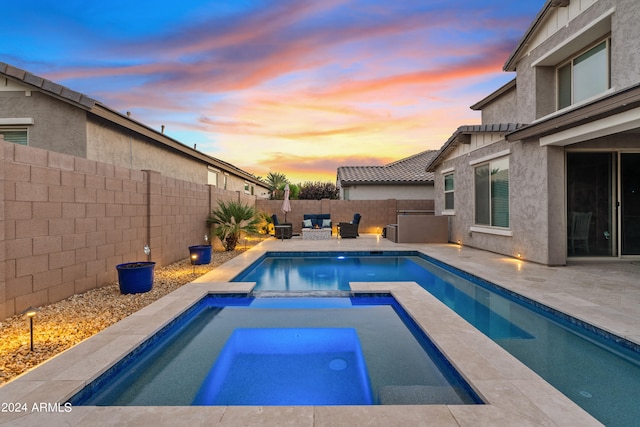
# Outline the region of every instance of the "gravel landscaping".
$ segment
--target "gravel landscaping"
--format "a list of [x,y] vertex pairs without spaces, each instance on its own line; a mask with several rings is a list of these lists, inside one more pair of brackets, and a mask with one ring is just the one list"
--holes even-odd
[[214,250],[211,263],[207,265],[198,265],[194,268],[187,259],[162,268],[156,267],[152,291],[146,293],[125,295],[121,294],[117,283],[76,295],[62,301],[41,307],[34,320],[34,350],[30,352],[29,320],[21,314],[6,319],[0,323],[0,386],[26,371],[106,328],[187,283],[215,268],[246,250],[246,246],[229,252]]

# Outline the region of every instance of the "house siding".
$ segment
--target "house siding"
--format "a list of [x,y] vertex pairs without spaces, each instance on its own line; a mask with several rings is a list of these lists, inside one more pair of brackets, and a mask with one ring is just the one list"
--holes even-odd
[[0,118],[30,118],[34,119],[34,125],[26,126],[28,130],[29,145],[38,148],[44,148],[54,151],[79,157],[86,157],[86,141],[87,137],[86,122],[86,111],[35,90],[31,91],[4,91],[0,90]]
[[[488,133],[481,144],[479,135],[472,135],[470,144],[457,144],[440,163],[433,166],[435,174],[435,200],[436,214],[442,213],[444,206],[444,183],[441,171],[453,168],[455,176],[455,211],[450,217],[451,241],[511,256],[521,255],[524,259],[549,265],[564,265],[567,261],[566,154],[570,151],[640,152],[640,129],[636,128],[622,134],[616,124],[620,117],[614,113],[610,116],[585,124],[579,121],[572,124],[565,123],[568,129],[553,130],[549,138],[543,140],[538,136],[522,140],[493,140]],[[606,26],[611,23],[611,89],[602,96],[639,84],[638,71],[640,67],[640,8],[636,0],[586,0],[571,2],[568,8],[552,8],[525,47],[515,59],[517,75],[515,107],[512,96],[498,96],[482,107],[483,123],[511,121],[526,123],[557,116],[564,118],[563,112],[556,112],[555,90],[555,70],[558,63],[572,57],[582,49],[607,36]],[[510,237],[471,231],[474,221],[473,166],[468,162],[504,150],[510,150]],[[635,110],[626,111],[624,118],[629,123],[638,123],[633,115]],[[561,139],[584,131],[584,141]],[[602,137],[603,132],[592,129],[598,127],[612,133]],[[570,112],[578,106],[573,105],[565,110]],[[514,108],[513,116],[507,112],[509,108]],[[616,227],[615,218],[611,227]]]
[[[547,192],[541,190],[563,182],[562,171],[549,170],[549,152],[557,156],[559,150],[561,160],[563,152],[555,147],[541,150],[532,144],[512,144],[503,139],[486,147],[474,151],[468,155],[452,158],[442,163],[436,170],[436,188],[444,189],[444,174],[440,171],[453,169],[455,185],[454,196],[455,215],[451,215],[450,228],[450,238],[452,242],[460,242],[465,245],[484,249],[513,256],[519,254],[529,260],[546,264],[551,264],[559,262],[550,258],[548,240],[550,236],[555,238],[556,234],[549,231],[548,227]],[[509,149],[509,193],[511,193],[509,211],[509,231],[513,234],[509,236],[494,235],[470,230],[475,225],[474,212],[474,168],[469,162]],[[436,215],[444,212],[444,191],[436,191],[435,202]],[[559,219],[559,228],[565,224]],[[549,172],[552,182],[548,182]],[[553,161],[554,169],[558,165]],[[562,239],[557,244],[564,244]]]
[[174,178],[202,184],[207,182],[207,168],[203,163],[183,156],[170,155],[167,151],[145,137],[117,126],[106,120],[93,116],[87,121],[87,159],[110,163],[120,167],[143,170],[155,170],[162,171],[167,176]]
[[[573,4],[581,2],[570,2],[574,9],[562,11],[569,8],[557,8],[548,16],[538,32],[538,36],[534,39],[533,46],[517,61],[517,122],[530,123],[556,111],[555,79],[555,68],[557,63],[550,66],[533,66],[537,61],[551,50],[570,39],[580,32],[594,20],[615,7],[615,11],[611,17],[612,34],[616,40],[612,47],[611,58],[612,67],[611,84],[618,89],[628,86],[633,80],[637,81],[637,73],[635,78],[625,71],[629,78],[622,78],[618,70],[631,65],[636,60],[624,58],[626,51],[612,48],[624,38],[637,38],[639,34],[637,25],[633,26],[631,21],[620,20],[620,12],[628,11],[632,16],[637,14],[637,6],[630,5],[636,0],[599,0],[587,2],[578,8]],[[623,43],[629,45],[637,45],[637,40]],[[559,62],[569,58],[564,56]],[[617,27],[622,22],[623,27]],[[567,55],[573,55],[574,51]]]
[[[127,118],[119,122],[120,115],[100,105],[96,111],[94,101],[81,94],[28,74],[23,70],[8,66],[11,77],[0,77],[0,119],[24,118],[33,119],[33,124],[15,126],[28,129],[28,146],[45,149],[55,152],[111,164],[118,167],[149,170],[161,170],[167,176],[200,184],[208,184],[208,158],[194,151],[193,157],[188,149],[184,153],[162,142],[163,138],[154,139],[154,132],[141,123],[133,122],[131,130],[126,126]],[[226,190],[244,192],[245,181],[254,187],[254,194],[268,198],[267,184],[261,184],[249,174],[230,165],[228,169],[215,164],[224,162],[212,158],[210,163],[220,170],[219,186],[223,186],[223,174],[227,175]],[[100,117],[106,111],[116,117],[116,122]],[[39,81],[36,87],[26,84]],[[137,127],[144,128],[142,132],[136,132]],[[51,88],[52,92],[38,88]]]
[[424,199],[433,199],[434,195],[433,183],[426,185],[365,185],[361,184],[350,186],[344,186],[341,190],[344,199],[344,190],[348,190],[349,200],[374,200],[397,199],[401,200]]
[[519,123],[517,111],[517,89],[514,87],[503,94],[493,102],[489,104],[481,110],[482,123]]
[[[637,0],[621,0],[616,2],[616,12],[612,18],[612,38],[616,41],[612,45],[611,66],[612,70],[611,81],[612,86],[616,88],[623,88],[631,86],[639,81],[640,57],[637,53],[640,52],[640,11]],[[631,56],[629,52],[637,52]]]

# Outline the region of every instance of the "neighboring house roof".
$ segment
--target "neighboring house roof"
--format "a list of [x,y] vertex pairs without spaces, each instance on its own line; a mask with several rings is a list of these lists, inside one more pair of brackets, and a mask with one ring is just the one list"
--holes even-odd
[[425,171],[425,167],[438,150],[428,150],[388,164],[383,166],[342,166],[338,168],[338,182],[342,185],[350,185],[357,184],[361,185],[374,184],[420,184],[433,183],[434,177],[433,173]]
[[241,169],[229,163],[208,155],[186,145],[148,126],[114,110],[98,101],[86,95],[63,86],[41,77],[35,75],[6,63],[0,61],[0,75],[10,78],[28,86],[35,88],[65,102],[86,110],[113,123],[124,127],[153,140],[169,149],[179,152],[213,166],[234,174],[264,187],[268,188],[266,184],[261,181],[252,174]]
[[489,133],[502,133],[506,134],[517,130],[527,125],[524,124],[515,123],[505,123],[501,124],[494,124],[472,125],[460,126],[444,144],[431,159],[429,163],[425,166],[425,170],[429,172],[434,172],[435,168],[446,156],[449,151],[460,143],[468,143],[470,140],[469,135],[473,133],[481,133],[485,132]]

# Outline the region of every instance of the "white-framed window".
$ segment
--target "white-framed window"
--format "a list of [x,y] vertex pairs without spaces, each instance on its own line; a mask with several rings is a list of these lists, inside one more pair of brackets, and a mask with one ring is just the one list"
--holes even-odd
[[610,39],[605,39],[592,46],[578,55],[563,63],[557,69],[557,109],[562,109],[590,98],[608,90],[610,87]]
[[444,178],[444,186],[445,206],[445,210],[451,211],[454,210],[454,175],[451,171],[451,173],[446,173],[443,178]]
[[217,187],[218,185],[218,176],[220,171],[217,170],[212,168],[208,168],[208,185],[211,185]]
[[2,135],[5,141],[14,143],[22,145],[28,145],[28,133],[27,129],[13,128],[0,128],[0,135]]
[[503,157],[490,160],[485,163],[475,165],[474,169],[475,223],[477,225],[494,227],[509,228],[509,157]]
[[244,193],[247,194],[254,195],[254,185],[251,184],[247,182],[245,182],[244,185]]

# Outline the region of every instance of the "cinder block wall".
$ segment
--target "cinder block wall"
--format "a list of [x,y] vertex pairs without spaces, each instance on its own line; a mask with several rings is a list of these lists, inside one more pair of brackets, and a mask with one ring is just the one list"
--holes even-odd
[[[433,214],[434,200],[398,200],[394,199],[380,200],[334,200],[324,199],[322,200],[290,200],[292,211],[286,214],[287,222],[292,223],[293,231],[299,234],[304,214],[321,213],[327,213],[331,215],[332,222],[334,229],[339,222],[350,222],[353,218],[354,213],[359,213],[363,216],[358,230],[363,233],[381,233],[384,226],[397,222],[398,211],[412,210]],[[281,210],[282,200],[262,200],[258,199],[255,205],[257,209],[270,215],[277,214],[280,222],[284,222],[284,214]]]
[[0,320],[31,307],[58,301],[79,293],[114,282],[117,276],[115,266],[119,263],[149,259],[144,253],[144,246],[149,243],[151,250],[150,259],[163,266],[188,257],[188,246],[204,243],[207,216],[219,199],[238,200],[253,206],[256,197],[165,177],[160,172],[133,170],[36,148],[0,141],[0,263]]

